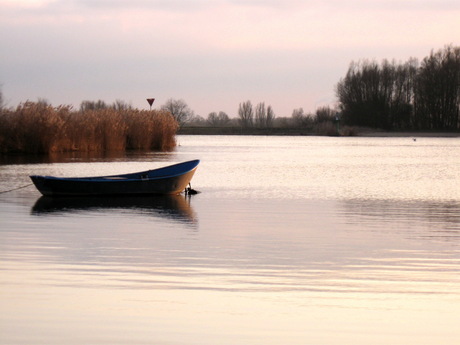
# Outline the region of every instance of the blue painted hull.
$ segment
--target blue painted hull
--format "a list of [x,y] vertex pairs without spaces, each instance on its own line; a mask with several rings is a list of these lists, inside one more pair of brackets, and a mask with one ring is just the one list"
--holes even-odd
[[100,195],[138,195],[161,194],[177,194],[185,190],[185,189],[190,182],[199,164],[199,160],[194,160],[157,169],[134,173],[119,175],[88,177],[76,177],[64,178],[48,176],[29,176],[37,188],[44,196],[77,196]]

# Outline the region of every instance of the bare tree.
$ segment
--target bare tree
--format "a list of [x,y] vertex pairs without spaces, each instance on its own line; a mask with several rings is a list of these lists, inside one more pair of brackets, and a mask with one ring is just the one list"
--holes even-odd
[[4,111],[3,110],[4,104],[4,102],[3,92],[0,85],[0,112]]
[[262,102],[258,104],[255,109],[255,126],[261,128],[266,127],[266,111],[265,104],[266,103]]
[[220,111],[218,115],[216,112],[213,112],[209,113],[207,120],[208,124],[212,126],[225,126],[230,122],[230,118],[229,117],[225,112],[221,111]]
[[177,100],[171,98],[166,101],[166,103],[160,107],[161,109],[169,112],[175,119],[178,122],[179,126],[183,126],[187,122],[194,116],[194,112],[189,108],[185,101],[181,99]]
[[431,52],[430,56],[425,58],[419,67],[417,60],[413,58],[403,64],[383,60],[380,65],[374,61],[364,61],[351,64],[346,75],[337,85],[336,92],[339,99],[344,122],[349,125],[367,126],[388,129],[402,129],[406,128],[421,129],[455,130],[460,128],[460,48],[450,45],[437,52]]
[[460,47],[454,47],[450,45],[435,53],[432,51],[429,57],[424,59],[418,72],[416,87],[417,117],[416,121],[421,124],[418,127],[430,129],[455,130],[460,128]]
[[110,106],[115,110],[120,111],[128,110],[132,110],[133,109],[132,105],[122,100],[118,99]]
[[209,125],[214,126],[218,126],[218,116],[216,112],[212,112],[208,114],[207,121]]
[[238,112],[240,123],[242,127],[253,127],[254,117],[253,109],[251,101],[247,101],[239,104],[239,108]]
[[311,115],[309,114],[305,114],[303,108],[297,108],[299,109],[294,109],[292,113],[292,118],[295,126],[300,127],[311,127],[313,123],[313,120]]
[[274,122],[275,118],[276,117],[272,107],[270,106],[267,107],[266,116],[266,127],[269,128],[273,127]]
[[229,124],[230,123],[230,119],[228,115],[225,112],[221,111],[220,111],[218,115],[218,119],[221,126],[225,126]]
[[80,111],[83,112],[90,110],[96,110],[107,109],[108,107],[106,103],[102,100],[95,101],[91,101],[85,100],[86,101],[82,101],[80,105]]
[[303,108],[297,108],[292,111],[292,118],[297,119],[295,118],[300,118],[304,116],[304,112]]
[[316,110],[315,122],[317,123],[328,122],[334,122],[336,115],[337,111],[333,109],[328,106],[324,106],[326,107],[321,107]]

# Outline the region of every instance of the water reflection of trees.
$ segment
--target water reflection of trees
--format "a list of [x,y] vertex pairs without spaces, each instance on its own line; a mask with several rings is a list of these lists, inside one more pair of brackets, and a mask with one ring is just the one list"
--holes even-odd
[[347,215],[347,219],[362,223],[370,226],[377,221],[379,227],[384,223],[389,223],[396,222],[399,224],[406,224],[407,228],[423,226],[425,229],[443,232],[449,232],[450,235],[445,234],[446,237],[454,236],[460,238],[460,203],[456,201],[428,201],[416,200],[412,201],[396,200],[379,200],[357,199],[342,201],[343,212]]
[[131,196],[109,197],[57,197],[57,198],[41,196],[32,208],[31,213],[38,216],[57,214],[68,214],[87,211],[103,212],[114,209],[123,210],[129,210],[136,213],[175,220],[195,224],[197,220],[194,210],[192,209],[190,196],[176,195],[168,195],[164,196]]

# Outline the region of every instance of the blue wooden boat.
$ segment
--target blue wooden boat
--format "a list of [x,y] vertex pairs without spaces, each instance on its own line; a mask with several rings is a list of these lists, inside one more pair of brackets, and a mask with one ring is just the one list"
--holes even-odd
[[78,196],[101,195],[137,195],[160,194],[178,194],[186,189],[190,182],[195,172],[200,161],[198,160],[193,160],[157,169],[133,173],[119,175],[88,177],[64,177],[42,176],[29,176],[38,190],[45,196]]

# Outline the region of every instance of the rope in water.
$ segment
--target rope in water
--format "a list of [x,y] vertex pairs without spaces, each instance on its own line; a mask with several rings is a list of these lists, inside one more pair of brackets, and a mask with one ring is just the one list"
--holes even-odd
[[21,189],[28,187],[34,184],[32,183],[16,188],[4,191],[0,191],[0,194],[2,194],[10,192]]

